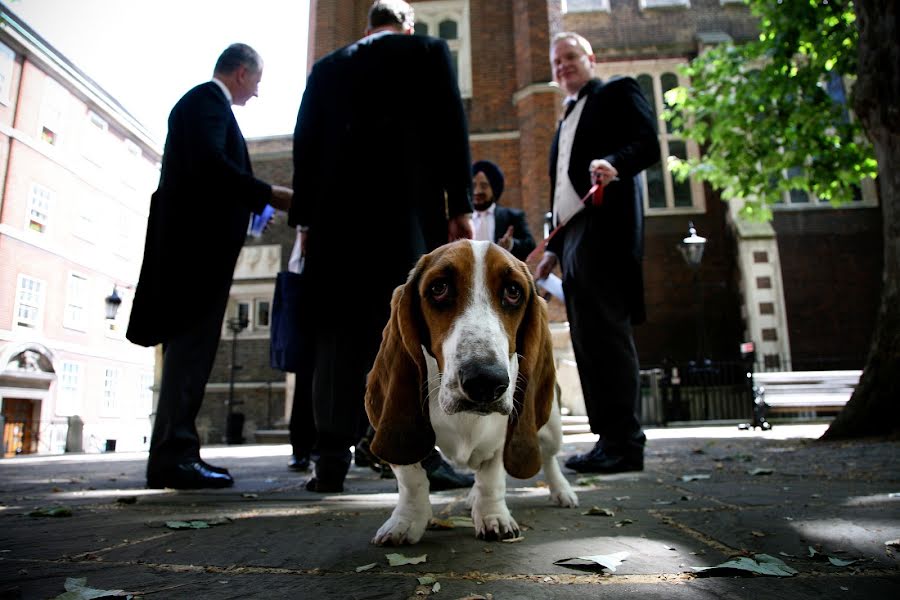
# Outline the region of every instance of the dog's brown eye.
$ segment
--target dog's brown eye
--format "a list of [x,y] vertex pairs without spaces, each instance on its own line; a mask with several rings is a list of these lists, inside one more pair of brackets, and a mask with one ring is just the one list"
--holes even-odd
[[449,283],[445,280],[436,280],[429,286],[429,294],[434,301],[439,302],[447,300],[450,294],[450,288]]
[[523,291],[521,287],[515,284],[509,284],[504,287],[503,294],[503,304],[509,306],[517,306],[521,303],[523,295]]

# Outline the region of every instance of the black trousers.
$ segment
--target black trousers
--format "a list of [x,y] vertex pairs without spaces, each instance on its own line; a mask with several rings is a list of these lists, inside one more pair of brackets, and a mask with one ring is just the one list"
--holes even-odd
[[313,409],[317,439],[316,453],[321,456],[338,456],[349,460],[349,447],[353,446],[364,436],[369,424],[364,405],[366,378],[373,365],[381,342],[383,330],[390,316],[390,290],[374,290],[365,305],[358,306],[352,313],[325,321],[316,330],[314,369],[312,381]]
[[641,436],[641,427],[635,413],[640,393],[639,361],[632,333],[631,317],[627,305],[624,283],[618,274],[613,257],[598,252],[596,241],[590,238],[590,215],[580,212],[566,226],[566,235],[562,259],[563,285],[572,341],[591,431],[610,443],[631,441]]
[[317,443],[317,433],[314,419],[312,390],[313,372],[312,354],[304,361],[302,367],[295,375],[295,383],[289,429],[290,442],[292,446],[292,453],[296,458],[310,457]]
[[228,298],[227,292],[220,296],[212,308],[202,313],[189,330],[175,336],[163,344],[163,361],[159,397],[150,445],[147,472],[169,469],[179,462],[199,459],[200,442],[195,420],[200,409],[221,336],[221,329]]

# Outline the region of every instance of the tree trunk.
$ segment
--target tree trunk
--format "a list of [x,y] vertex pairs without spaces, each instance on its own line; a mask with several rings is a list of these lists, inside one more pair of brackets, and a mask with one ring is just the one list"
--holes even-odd
[[860,34],[858,76],[854,91],[854,109],[874,147],[879,167],[878,185],[883,218],[884,238],[884,266],[881,302],[868,358],[860,381],[849,402],[824,434],[823,439],[849,438],[876,435],[900,435],[900,51],[897,0],[856,0],[854,5]]

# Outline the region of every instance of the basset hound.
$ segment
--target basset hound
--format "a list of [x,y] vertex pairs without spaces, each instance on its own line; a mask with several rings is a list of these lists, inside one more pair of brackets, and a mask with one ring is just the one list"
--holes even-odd
[[528,266],[492,242],[463,240],[444,245],[419,260],[405,284],[393,291],[390,316],[376,360],[367,380],[366,411],[376,431],[370,447],[374,453],[392,466],[398,483],[399,503],[371,541],[375,544],[414,544],[420,540],[432,516],[427,475],[419,463],[436,444],[455,463],[475,471],[475,483],[469,497],[477,538],[502,539],[519,536],[519,529],[506,504],[506,473],[523,480],[534,476],[543,465],[552,501],[563,507],[577,507],[577,498],[556,461],[562,438],[560,412],[555,396],[555,369],[545,301],[537,294]]

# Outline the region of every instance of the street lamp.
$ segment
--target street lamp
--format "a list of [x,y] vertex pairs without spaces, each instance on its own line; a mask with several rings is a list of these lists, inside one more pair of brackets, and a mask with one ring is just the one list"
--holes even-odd
[[234,399],[234,387],[235,371],[243,367],[236,364],[237,335],[249,325],[248,319],[244,316],[241,316],[227,319],[227,326],[229,330],[233,335],[231,353],[229,392],[228,398],[226,402],[226,413],[225,440],[227,444],[239,444],[243,442],[242,434],[244,415],[241,413],[233,413],[233,407],[237,404]]
[[689,224],[688,235],[677,246],[685,261],[693,272],[693,283],[697,313],[696,319],[697,337],[697,360],[703,360],[705,352],[705,335],[703,323],[703,303],[702,292],[699,277],[699,269],[707,242],[706,238],[698,235],[692,220]]
[[694,270],[698,269],[701,263],[707,240],[706,238],[698,235],[692,221],[689,221],[689,235],[683,239],[678,246],[681,253],[687,264]]
[[117,312],[122,302],[121,298],[117,293],[117,287],[115,283],[111,294],[105,298],[105,309],[106,319],[113,320],[116,318]]

